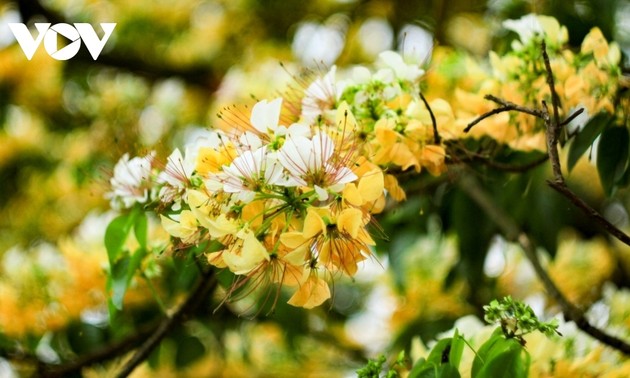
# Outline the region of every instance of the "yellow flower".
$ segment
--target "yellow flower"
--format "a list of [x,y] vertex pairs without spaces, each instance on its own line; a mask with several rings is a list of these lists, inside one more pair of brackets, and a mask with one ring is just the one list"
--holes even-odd
[[177,220],[171,219],[163,215],[160,215],[162,226],[171,236],[181,239],[185,243],[190,244],[195,242],[197,236],[198,226],[197,219],[191,211],[187,210],[183,210],[179,215]]
[[305,218],[302,232],[285,232],[280,237],[280,241],[289,248],[298,248],[306,245],[312,253],[312,257],[332,271],[339,270],[352,277],[358,269],[357,264],[371,254],[368,246],[375,244],[364,227],[370,219],[365,216],[363,211],[356,208],[346,208],[334,214],[327,208],[309,208]]
[[289,300],[287,303],[297,307],[302,307],[307,309],[311,309],[322,304],[325,301],[331,297],[331,293],[327,282],[319,277],[314,269],[313,270],[305,272],[305,279],[300,284],[298,289]]
[[217,217],[217,213],[221,211],[215,207],[215,203],[206,193],[196,190],[187,190],[187,200],[191,210],[199,224],[208,230],[211,237],[216,238],[221,238],[228,235],[236,233],[238,229],[238,222],[228,217],[225,213],[220,213]]
[[375,201],[383,194],[384,184],[384,179],[382,170],[378,169],[367,173],[359,180],[358,184],[352,183],[345,184],[342,194],[344,199],[349,203],[354,206],[360,207],[367,203]]
[[238,275],[246,274],[256,267],[261,261],[270,259],[269,254],[266,249],[256,237],[253,231],[248,228],[244,228],[236,234],[237,240],[222,255],[223,260],[229,269],[234,273]]

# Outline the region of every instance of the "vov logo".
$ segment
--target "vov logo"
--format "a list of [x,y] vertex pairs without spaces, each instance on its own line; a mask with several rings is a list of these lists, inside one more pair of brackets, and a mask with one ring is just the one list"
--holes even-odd
[[[102,39],[98,37],[92,25],[85,23],[75,23],[72,25],[65,23],[60,23],[56,24],[51,27],[51,23],[34,23],[35,27],[39,33],[35,39],[25,24],[21,23],[9,23],[10,28],[28,60],[31,60],[35,52],[43,40],[45,49],[50,56],[57,60],[68,60],[75,56],[78,52],[81,46],[82,40],[94,60],[98,58],[115,27],[117,23],[100,23],[102,29],[104,33]],[[62,36],[72,42],[59,50],[57,45],[58,35]]]

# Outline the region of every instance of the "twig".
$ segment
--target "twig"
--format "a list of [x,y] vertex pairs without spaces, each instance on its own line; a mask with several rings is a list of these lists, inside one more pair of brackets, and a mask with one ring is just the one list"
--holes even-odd
[[165,318],[151,335],[140,347],[131,358],[118,373],[115,377],[122,378],[127,377],[134,369],[148,357],[153,350],[160,342],[174,327],[182,322],[206,300],[217,285],[217,281],[211,269],[201,275],[201,280],[196,288],[190,295],[186,301],[175,311],[173,315]]
[[460,179],[460,188],[478,205],[503,233],[507,240],[519,243],[542,283],[548,293],[561,307],[566,319],[575,322],[580,329],[603,343],[630,356],[630,344],[591,325],[582,312],[565,297],[553,281],[539,260],[535,245],[510,217],[503,211],[483,189],[475,178],[470,175],[464,174]]
[[39,376],[47,378],[58,378],[70,376],[80,372],[84,367],[88,367],[101,362],[123,355],[139,345],[155,332],[158,327],[157,323],[144,328],[130,336],[124,339],[107,346],[92,353],[88,353],[73,361],[60,365],[55,365],[45,364],[38,362],[38,370]]
[[440,144],[441,140],[441,138],[438,132],[436,119],[432,110],[428,102],[422,93],[420,91],[420,97],[428,110],[431,118],[434,134],[434,143],[436,144]]
[[467,125],[463,132],[468,132],[477,124],[483,120],[496,114],[508,111],[517,111],[535,116],[541,118],[543,117],[543,113],[539,110],[533,109],[526,107],[521,106],[505,100],[503,100],[490,94],[484,96],[484,98],[499,104],[501,106],[483,114]]
[[577,207],[583,211],[587,216],[600,224],[606,231],[625,244],[630,246],[630,236],[629,236],[611,223],[596,210],[589,205],[572,191],[566,184],[565,182],[560,182],[548,180],[547,184],[568,199]]
[[546,132],[548,152],[554,178],[553,181],[548,179],[548,184],[554,189],[563,195],[581,210],[590,218],[601,225],[613,236],[625,244],[630,246],[630,236],[629,236],[611,223],[597,211],[576,195],[570,189],[567,185],[562,172],[558,149],[559,136],[562,126],[577,115],[577,112],[561,123],[558,111],[558,96],[555,90],[553,75],[548,55],[546,51],[546,46],[543,39],[541,47],[543,51],[543,56],[547,73],[547,80],[551,93],[553,109],[553,122],[551,119],[545,102],[543,102],[543,118],[547,127]]

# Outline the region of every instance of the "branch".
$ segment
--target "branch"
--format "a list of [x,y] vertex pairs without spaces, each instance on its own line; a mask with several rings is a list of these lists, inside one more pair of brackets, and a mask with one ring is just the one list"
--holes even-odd
[[535,245],[508,214],[496,204],[488,193],[484,191],[476,179],[469,175],[465,174],[460,178],[460,187],[486,214],[499,228],[508,241],[516,242],[520,245],[542,283],[547,292],[560,306],[566,319],[574,322],[583,331],[603,343],[630,356],[630,344],[590,324],[583,312],[570,302],[558,288],[542,265],[538,257]]
[[158,324],[153,324],[146,327],[124,339],[114,343],[92,353],[86,354],[75,360],[62,365],[56,365],[44,364],[38,360],[38,372],[41,377],[52,378],[58,378],[65,377],[77,374],[85,367],[91,366],[95,364],[103,362],[122,355],[132,350],[139,345],[158,329]]
[[551,163],[554,180],[548,180],[548,185],[567,198],[590,218],[601,225],[612,235],[626,245],[630,246],[630,236],[609,222],[606,218],[580,198],[566,185],[565,179],[562,173],[560,160],[558,150],[559,136],[562,126],[566,124],[578,114],[577,112],[569,116],[567,120],[560,122],[558,110],[558,96],[554,85],[553,74],[546,49],[546,46],[543,39],[542,47],[547,75],[547,80],[551,93],[553,109],[553,121],[552,121],[545,103],[543,101],[543,116],[546,126],[546,135],[549,159]]
[[484,98],[499,104],[501,106],[481,115],[470,123],[468,125],[464,130],[464,132],[468,132],[477,124],[483,120],[496,114],[508,111],[517,111],[535,116],[541,118],[544,116],[542,111],[521,106],[505,100],[503,100],[488,93]]
[[135,368],[147,358],[153,350],[160,342],[174,327],[187,319],[203,302],[207,300],[211,292],[215,289],[217,282],[214,271],[211,269],[201,275],[201,280],[196,288],[190,295],[186,301],[174,312],[172,316],[167,316],[159,325],[155,331],[140,347],[131,358],[118,373],[116,377],[124,378],[131,374]]
[[428,102],[422,93],[420,91],[420,97],[424,104],[428,110],[431,118],[434,134],[434,143],[439,145],[441,141],[441,138],[438,132],[437,128],[437,124],[435,116]]
[[215,288],[217,283],[212,270],[201,274],[201,281],[185,302],[170,317],[166,317],[161,321],[142,328],[137,332],[130,336],[94,352],[84,355],[73,361],[60,365],[46,364],[30,356],[24,356],[18,353],[6,353],[10,360],[33,362],[37,364],[39,376],[47,378],[59,378],[77,374],[85,367],[104,362],[122,355],[140,346],[136,353],[124,367],[119,376],[124,377],[130,374],[140,363],[146,359],[151,352],[173,327],[181,323],[197,309]]

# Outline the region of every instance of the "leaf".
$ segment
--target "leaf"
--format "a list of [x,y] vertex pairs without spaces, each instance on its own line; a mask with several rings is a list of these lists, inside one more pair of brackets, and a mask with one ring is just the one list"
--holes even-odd
[[134,233],[135,237],[139,244],[142,249],[147,249],[148,231],[148,222],[146,213],[140,212],[136,218],[134,224]]
[[111,292],[110,302],[114,309],[119,311],[122,310],[122,306],[124,295],[128,286],[127,281],[127,273],[130,261],[130,257],[127,255],[122,258],[117,260],[110,268],[110,274],[108,282],[108,288]]
[[612,122],[612,116],[608,113],[604,112],[600,112],[588,121],[584,128],[576,135],[569,149],[567,165],[570,172],[579,159],[584,153],[593,143],[597,136],[601,134],[604,129]]
[[110,222],[106,229],[104,242],[108,255],[110,266],[113,266],[114,262],[119,258],[120,254],[137,216],[138,212],[137,208],[135,208],[130,212],[119,216]]
[[445,339],[439,340],[437,344],[433,347],[426,361],[430,363],[434,363],[437,365],[449,363],[450,359],[451,344],[452,338],[447,338]]
[[465,345],[464,337],[459,334],[456,328],[451,344],[451,348],[449,356],[449,362],[454,368],[458,369],[462,358]]
[[483,344],[478,351],[473,363],[471,374],[471,378],[491,378],[499,376],[507,376],[516,378],[527,377],[529,366],[529,355],[521,344],[514,339],[506,339],[502,333],[501,328],[497,328],[493,333],[490,339]]
[[623,127],[612,127],[603,132],[600,139],[597,156],[597,167],[601,183],[604,190],[607,195],[611,195],[613,188],[623,177],[627,165],[630,139],[627,128]]
[[177,339],[177,348],[175,358],[175,364],[177,368],[182,368],[187,366],[201,357],[205,354],[205,347],[198,338],[190,335],[186,335]]

